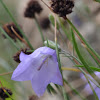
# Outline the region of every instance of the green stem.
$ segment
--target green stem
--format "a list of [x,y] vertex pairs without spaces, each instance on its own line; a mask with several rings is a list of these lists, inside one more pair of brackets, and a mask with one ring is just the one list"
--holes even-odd
[[40,26],[36,17],[34,18],[36,23],[36,24],[41,36],[43,42],[44,44],[44,37]]
[[[98,59],[99,61],[100,59],[100,57],[95,51],[86,41],[80,33],[76,28],[71,22],[69,19],[66,19],[67,21],[72,27],[76,32],[77,34],[87,46],[93,53],[94,55],[95,53],[95,55]],[[93,58],[99,66],[100,68],[100,63],[99,65],[94,57]],[[89,51],[89,53],[90,53],[90,52]]]
[[20,50],[17,46],[16,44],[8,35],[2,28],[1,26],[0,29],[0,30],[9,40],[16,48],[18,50]]
[[2,0],[0,0],[0,1],[2,5],[5,9],[7,13],[8,13],[10,17],[17,27],[25,39],[30,48],[33,49],[32,45],[31,44],[26,36],[20,27],[17,23],[12,14],[3,2]]

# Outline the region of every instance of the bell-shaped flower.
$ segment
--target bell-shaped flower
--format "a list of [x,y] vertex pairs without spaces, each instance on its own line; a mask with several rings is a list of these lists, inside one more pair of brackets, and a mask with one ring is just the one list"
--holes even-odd
[[[89,84],[87,83],[84,88],[83,91],[87,93],[88,95],[92,95],[93,93],[93,92]],[[91,84],[97,95],[99,99],[100,100],[100,88],[96,86],[93,82],[89,80]],[[81,79],[83,79],[86,83],[87,81],[84,75],[82,74],[80,74]],[[98,77],[99,79],[100,77],[100,72],[95,72],[95,73]],[[89,74],[88,76],[94,81],[95,81]]]
[[56,51],[48,47],[41,47],[37,49],[32,53],[33,54],[27,55],[22,52],[21,52],[20,56],[20,60],[21,62],[18,66],[13,73],[12,78],[10,79],[17,81],[24,81],[31,80],[32,86],[32,87],[34,91],[38,96],[42,96],[46,89],[47,85],[51,83],[51,82],[55,84],[62,85],[63,85],[62,76],[59,70],[59,66],[58,65]]

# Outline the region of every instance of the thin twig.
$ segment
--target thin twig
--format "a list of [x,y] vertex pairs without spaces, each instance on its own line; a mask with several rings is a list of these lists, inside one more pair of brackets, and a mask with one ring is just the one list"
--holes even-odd
[[42,0],[41,1],[53,12],[51,8]]
[[0,74],[0,76],[11,74],[14,72],[7,72],[9,73],[4,73]]

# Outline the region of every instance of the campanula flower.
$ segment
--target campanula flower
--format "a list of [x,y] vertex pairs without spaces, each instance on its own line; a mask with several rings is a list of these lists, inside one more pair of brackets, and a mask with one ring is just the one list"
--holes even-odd
[[[90,81],[91,84],[97,95],[100,100],[100,88],[97,87],[94,83]],[[89,94],[93,94],[93,92],[89,84],[87,83],[85,86],[84,91],[85,91]],[[86,82],[87,82],[87,81],[83,74],[80,75],[82,79]],[[100,77],[100,72],[95,72],[95,73],[98,77],[99,79]],[[89,77],[91,78],[95,81],[90,75]]]
[[63,85],[62,77],[60,72],[59,69],[57,59],[56,51],[48,47],[41,47],[37,49],[32,53],[33,54],[27,55],[22,52],[21,53],[19,57],[20,57],[20,61],[21,61],[20,63],[13,73],[12,78],[10,79],[17,81],[24,81],[31,80],[32,86],[32,87],[34,91],[38,96],[42,96],[46,89],[47,85],[51,83],[51,82],[55,84],[62,85]]

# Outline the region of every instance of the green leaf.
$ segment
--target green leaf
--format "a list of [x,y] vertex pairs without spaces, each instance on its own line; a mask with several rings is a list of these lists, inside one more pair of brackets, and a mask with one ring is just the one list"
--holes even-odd
[[78,36],[85,44],[89,50],[87,51],[92,51],[88,53],[90,53],[91,56],[92,54],[92,57],[94,60],[98,65],[100,68],[100,65],[98,61],[97,62],[97,58],[100,62],[100,57],[97,53],[96,51],[95,53],[95,51],[87,42],[81,34],[77,29],[71,22],[68,18],[66,19],[67,21],[76,32],[76,33]]
[[67,38],[71,41],[71,36],[70,32],[66,29],[62,22],[61,18],[59,18],[59,22],[61,27],[65,34]]
[[73,31],[72,32],[72,36],[73,44],[75,48],[75,50],[80,60],[86,69],[89,73],[93,73],[93,72],[89,67],[87,63],[85,61],[83,57],[82,57],[77,45]]
[[93,0],[95,1],[100,3],[100,0]]
[[87,63],[82,56],[78,48],[75,37],[72,29],[72,36],[73,44],[75,48],[75,50],[80,60],[84,66],[85,68],[94,79],[100,84],[99,78],[94,74],[92,69],[89,67]]

